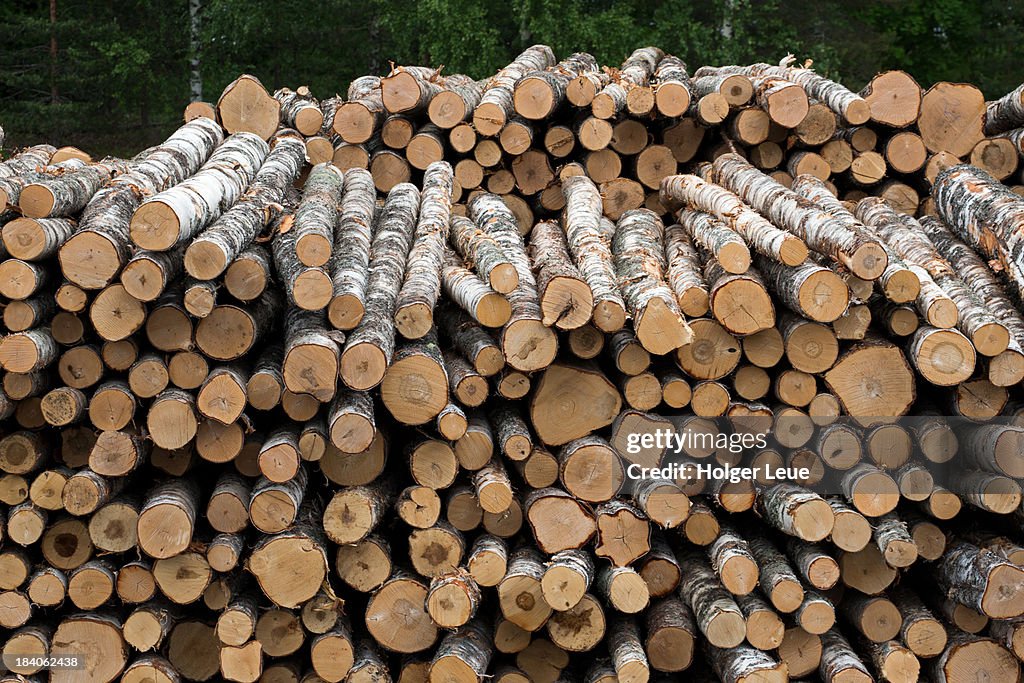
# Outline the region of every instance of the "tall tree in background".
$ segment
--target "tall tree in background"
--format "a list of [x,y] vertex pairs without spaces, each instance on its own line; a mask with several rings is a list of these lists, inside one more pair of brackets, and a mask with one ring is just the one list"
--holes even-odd
[[50,95],[51,103],[57,103],[58,99],[58,93],[56,76],[57,66],[57,57],[58,53],[56,32],[57,12],[57,0],[49,0],[50,34],[49,52],[50,64]]
[[190,54],[189,58],[190,64],[190,102],[203,101],[203,84],[201,72],[201,16],[202,4],[201,0],[189,0],[190,36]]

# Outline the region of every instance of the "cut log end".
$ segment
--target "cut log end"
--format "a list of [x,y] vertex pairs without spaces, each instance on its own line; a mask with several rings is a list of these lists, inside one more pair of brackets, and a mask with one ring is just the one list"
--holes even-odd
[[[664,116],[672,118],[683,116],[690,107],[690,92],[682,83],[668,82],[659,85],[655,91],[655,103],[659,112]],[[630,102],[627,97],[627,105]]]
[[407,339],[419,339],[425,336],[430,330],[433,324],[433,310],[424,303],[413,303],[400,308],[395,315],[395,325],[400,334]]
[[819,499],[803,502],[792,510],[793,528],[800,539],[813,542],[825,539],[833,530],[835,518],[831,508],[825,501]]
[[954,330],[938,329],[922,338],[917,350],[916,368],[930,383],[942,386],[952,386],[966,381],[973,373],[975,365],[975,350],[968,339]]
[[989,573],[987,579],[987,585],[981,600],[981,604],[984,614],[994,619],[1002,619],[1015,618],[1021,615],[1021,601],[1024,594],[1024,569],[1011,564],[1002,564]]
[[787,236],[779,250],[779,257],[784,264],[790,266],[796,266],[805,262],[809,254],[809,251],[805,243],[797,237]]
[[531,372],[548,367],[556,357],[558,342],[556,334],[539,320],[521,319],[512,321],[504,328],[501,338],[502,350],[508,364],[515,369],[525,372]]
[[328,318],[334,328],[346,331],[357,328],[362,320],[365,313],[365,305],[363,300],[356,296],[349,294],[342,294],[332,298],[327,308]]
[[990,360],[988,378],[991,383],[998,387],[1008,387],[1013,386],[1024,380],[1024,354],[1014,349],[1009,349],[1000,353]]
[[227,255],[222,248],[210,241],[199,240],[188,246],[184,255],[184,267],[189,274],[200,280],[211,280],[220,276],[228,266]]
[[888,257],[884,248],[876,242],[867,242],[854,250],[845,261],[846,265],[854,275],[864,280],[874,281],[880,277],[888,265]]
[[148,302],[153,301],[161,294],[164,288],[165,275],[158,263],[147,259],[139,259],[129,263],[122,272],[121,281],[126,291],[132,296],[140,301]]
[[220,122],[229,133],[245,131],[253,133],[268,141],[277,129],[280,118],[280,102],[271,96],[256,78],[247,75],[239,78],[227,87],[217,103],[217,111]]
[[47,185],[33,183],[25,186],[21,191],[18,205],[23,215],[29,218],[42,218],[50,216],[56,202],[53,192]]
[[847,309],[849,302],[849,288],[835,272],[823,269],[811,274],[805,281],[798,293],[798,299],[803,310],[814,320],[821,322],[831,322],[839,318]]
[[638,320],[634,321],[634,328],[637,336],[644,348],[656,355],[664,355],[689,343],[693,336],[692,332],[676,311],[672,310],[661,298],[655,297],[647,305]]
[[609,334],[620,330],[625,326],[626,318],[626,313],[622,305],[616,302],[606,300],[597,302],[594,308],[593,315],[593,324],[602,331]]
[[381,396],[385,405],[398,420],[404,424],[417,425],[426,423],[436,417],[447,404],[448,382],[443,368],[431,360],[422,356],[413,355],[397,361],[388,368],[381,383]]
[[177,242],[181,233],[181,226],[178,216],[172,207],[159,200],[146,202],[137,209],[132,217],[129,230],[133,243],[143,249],[154,251],[165,251],[173,247]]
[[578,328],[589,322],[594,307],[592,292],[585,282],[576,278],[568,277],[554,277],[547,284],[541,296],[540,302],[544,326],[556,326],[560,329],[571,330]]
[[990,357],[997,356],[1008,348],[1010,340],[1009,332],[1005,326],[996,322],[980,324],[972,333],[970,339],[978,353]]
[[765,104],[765,108],[772,120],[779,125],[786,128],[794,128],[802,122],[809,112],[809,104],[807,95],[801,86],[793,84],[781,87],[768,95]]
[[516,83],[513,98],[514,107],[516,112],[525,118],[532,120],[539,120],[544,118],[552,112],[556,104],[556,96],[548,82],[542,78],[528,77]]

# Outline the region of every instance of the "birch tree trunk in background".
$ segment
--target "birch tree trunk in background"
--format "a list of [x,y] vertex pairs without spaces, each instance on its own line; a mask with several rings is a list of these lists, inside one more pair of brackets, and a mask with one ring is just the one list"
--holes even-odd
[[189,57],[190,69],[190,102],[203,102],[202,76],[201,71],[201,20],[202,0],[189,0],[190,32],[190,53]]

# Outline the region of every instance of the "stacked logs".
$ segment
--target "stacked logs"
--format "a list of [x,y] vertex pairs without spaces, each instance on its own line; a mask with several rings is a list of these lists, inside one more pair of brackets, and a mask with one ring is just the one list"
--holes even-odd
[[[230,83],[217,104],[192,103],[182,128],[132,159],[93,160],[78,150],[33,146],[0,163],[3,323],[0,407],[0,622],[6,681],[41,681],[45,655],[82,655],[84,671],[53,670],[57,681],[536,681],[761,680],[1014,681],[1024,658],[1023,414],[1019,391],[1024,372],[1024,202],[1010,186],[1024,134],[1022,90],[988,105],[972,85],[940,83],[925,92],[904,72],[880,73],[859,95],[792,62],[696,69],[654,47],[638,49],[617,69],[603,69],[585,52],[561,60],[538,44],[485,81],[413,65],[353,81],[346,96],[317,101],[306,87],[269,92],[251,75]],[[678,462],[782,469],[783,477],[670,476],[637,479],[633,471]],[[693,430],[746,441],[669,443]]]

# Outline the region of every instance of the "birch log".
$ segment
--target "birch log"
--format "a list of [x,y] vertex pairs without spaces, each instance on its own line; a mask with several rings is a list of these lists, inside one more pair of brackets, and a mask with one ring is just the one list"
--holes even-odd
[[660,197],[662,204],[670,210],[677,210],[685,205],[714,215],[742,237],[753,250],[768,258],[793,266],[803,263],[808,254],[807,245],[797,237],[777,228],[747,205],[737,196],[730,191],[707,182],[695,175],[668,176],[662,181]]
[[409,251],[412,243],[420,197],[419,191],[410,184],[398,184],[389,192],[371,248],[367,290],[366,313],[360,323],[348,337],[341,359],[341,376],[346,385],[355,390],[367,390],[380,383],[393,356],[395,344],[394,311]]
[[621,329],[625,322],[625,304],[618,291],[611,252],[608,243],[602,235],[600,223],[601,213],[601,199],[596,186],[585,176],[574,176],[563,180],[562,186],[566,204],[563,222],[569,248],[578,269],[593,293],[594,306],[593,317],[595,325],[604,332],[613,332]]
[[428,332],[433,323],[433,311],[441,292],[441,270],[444,260],[444,247],[447,242],[451,209],[452,186],[454,181],[452,167],[446,162],[435,162],[425,172],[418,222],[407,264],[404,281],[396,299],[394,317],[396,330],[407,339],[419,339]]
[[657,355],[663,355],[689,342],[693,336],[683,319],[676,300],[665,279],[667,265],[664,246],[665,234],[663,222],[655,213],[645,208],[625,212],[619,221],[612,244],[613,257],[621,291],[630,311],[636,336],[648,351]]
[[191,276],[201,280],[209,280],[220,276],[242,252],[262,231],[277,210],[276,206],[282,199],[286,189],[296,178],[304,162],[304,146],[299,136],[283,133],[272,139],[272,148],[259,167],[244,193],[233,206],[217,218],[186,247],[184,258],[185,268]]
[[62,272],[68,280],[87,290],[99,289],[110,283],[127,260],[130,246],[129,232],[131,219],[136,209],[147,195],[161,192],[193,175],[209,158],[213,151],[223,140],[223,130],[211,119],[200,118],[185,124],[160,145],[147,151],[133,168],[113,179],[110,184],[97,192],[83,210],[77,232],[60,248],[59,257]]
[[141,248],[157,251],[165,251],[186,242],[217,218],[242,195],[247,185],[253,178],[269,152],[268,144],[256,134],[242,132],[235,134],[216,150],[193,177],[144,201],[135,211],[131,219],[129,231],[132,242]]
[[365,311],[374,223],[376,218],[375,205],[376,194],[371,174],[362,169],[351,169],[345,172],[345,192],[341,201],[339,222],[333,236],[333,247],[334,261],[332,266],[333,295],[328,308],[328,317],[334,327],[343,330],[353,329],[361,322]]

